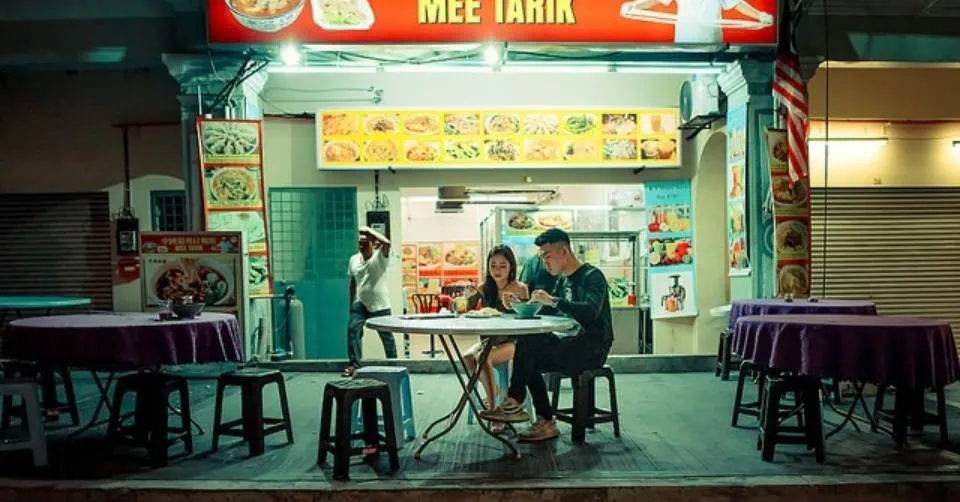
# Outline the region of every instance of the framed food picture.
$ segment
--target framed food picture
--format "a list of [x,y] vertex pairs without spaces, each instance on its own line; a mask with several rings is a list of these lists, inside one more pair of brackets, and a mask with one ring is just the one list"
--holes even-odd
[[261,146],[260,123],[256,121],[214,120],[202,120],[199,127],[202,162],[206,164],[259,164],[261,160]]
[[206,193],[206,202],[208,209],[257,209],[263,207],[263,202],[261,198],[261,169],[257,167],[230,166],[209,168],[204,170],[204,185]]
[[238,275],[235,269],[235,258],[230,255],[219,256],[210,255],[199,257],[160,256],[147,258],[144,263],[144,276],[147,282],[146,296],[148,308],[158,306],[161,302],[188,296],[209,306],[236,306],[237,299],[234,293],[236,286],[235,281]]
[[417,245],[417,259],[418,275],[422,277],[426,275],[430,275],[439,276],[443,261],[443,248],[442,244],[436,243],[421,243]]
[[247,241],[248,250],[252,252],[264,252],[267,248],[266,225],[262,212],[258,210],[246,211],[220,211],[207,213],[207,229],[215,231],[238,231],[243,232]]

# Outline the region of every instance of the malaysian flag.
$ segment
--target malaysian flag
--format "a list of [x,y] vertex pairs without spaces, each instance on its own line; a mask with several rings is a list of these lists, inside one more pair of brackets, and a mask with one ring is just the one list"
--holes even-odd
[[806,86],[801,75],[799,58],[794,45],[795,25],[792,18],[796,13],[791,7],[798,7],[800,2],[787,1],[780,23],[781,30],[773,84],[773,93],[780,101],[786,114],[789,167],[790,181],[795,182],[808,176],[808,167],[809,155],[807,139],[809,134],[809,109]]

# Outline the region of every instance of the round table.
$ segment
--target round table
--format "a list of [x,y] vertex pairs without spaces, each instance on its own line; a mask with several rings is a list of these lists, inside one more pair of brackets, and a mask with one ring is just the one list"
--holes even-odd
[[735,328],[738,318],[747,316],[799,314],[838,314],[861,315],[877,315],[875,302],[861,300],[825,299],[796,299],[792,300],[778,299],[749,299],[733,301],[729,314],[729,325],[731,329]]
[[[204,313],[192,320],[159,321],[157,313],[102,313],[25,318],[11,322],[8,330],[3,336],[3,357],[29,361],[53,367],[80,368],[90,370],[101,395],[90,422],[73,433],[71,437],[81,434],[96,425],[102,408],[109,407],[109,391],[116,371],[141,370],[154,370],[166,365],[178,365],[223,362],[240,362],[242,358],[240,327],[235,316],[221,313]],[[107,380],[101,381],[97,371],[108,372]]]
[[[855,382],[857,395],[844,420],[829,436],[835,433],[852,420],[857,402],[861,404],[871,426],[877,427],[862,396],[864,382],[895,386],[904,401],[913,400],[927,388],[941,389],[960,378],[960,363],[951,327],[944,321],[916,318],[867,315],[794,315],[742,316],[737,322],[733,337],[734,348],[745,358],[764,367],[819,379],[830,378]],[[898,444],[903,444],[905,436],[905,409],[897,411],[893,433]]]
[[207,312],[191,320],[159,321],[157,313],[114,313],[69,315],[27,318],[11,322],[8,332],[4,336],[3,356],[11,358],[55,365],[105,371],[152,369],[167,365],[179,365],[218,362],[241,361],[240,327],[234,315]]
[[52,310],[58,308],[69,308],[87,306],[93,302],[90,298],[58,296],[18,295],[0,295],[0,325],[12,310],[17,318],[22,317],[22,312],[26,310],[45,310],[47,315]]
[[[432,423],[425,431],[421,444],[415,451],[414,458],[419,459],[427,445],[450,432],[456,424],[468,403],[483,431],[507,446],[515,458],[520,458],[520,453],[514,445],[501,436],[491,431],[470,398],[476,387],[480,372],[470,376],[461,372],[462,354],[456,342],[455,336],[511,337],[530,336],[569,331],[577,325],[572,319],[556,316],[540,316],[535,319],[518,319],[512,315],[490,318],[478,318],[438,315],[434,316],[397,316],[372,318],[366,322],[366,327],[372,330],[413,335],[439,336],[443,348],[462,388],[462,394],[456,406],[451,412]],[[493,344],[485,344],[478,358],[478,367],[484,367]],[[430,435],[431,430],[446,420],[446,425],[434,435]]]

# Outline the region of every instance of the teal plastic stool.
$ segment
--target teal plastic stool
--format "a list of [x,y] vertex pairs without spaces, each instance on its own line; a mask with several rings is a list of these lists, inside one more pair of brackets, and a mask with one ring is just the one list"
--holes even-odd
[[[510,385],[510,363],[505,363],[494,367],[494,372],[495,384],[502,392],[497,397],[495,405],[501,404],[505,398],[504,394]],[[524,403],[526,410],[531,417],[535,416],[531,400],[528,393]],[[476,420],[473,413],[467,410],[467,420],[468,424],[474,424]],[[482,410],[484,405],[475,401],[475,405]],[[476,395],[470,397],[476,401]],[[482,385],[478,381],[478,386]]]
[[[389,389],[391,404],[393,411],[395,436],[399,442],[412,440],[416,438],[416,434],[410,378],[406,367],[383,367],[371,366],[358,368],[354,373],[354,377],[372,379],[386,383]],[[352,420],[354,424],[355,434],[363,427],[359,411],[359,406],[355,404],[352,410]],[[380,419],[382,427],[382,415]]]

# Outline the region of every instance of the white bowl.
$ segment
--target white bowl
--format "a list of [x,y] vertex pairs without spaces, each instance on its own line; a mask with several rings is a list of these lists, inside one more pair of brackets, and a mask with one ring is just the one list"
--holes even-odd
[[252,30],[269,33],[276,32],[281,30],[289,26],[295,22],[302,13],[306,0],[297,0],[297,5],[292,9],[286,13],[270,17],[261,17],[249,16],[239,11],[235,8],[230,0],[224,0],[229,10],[241,25]]

